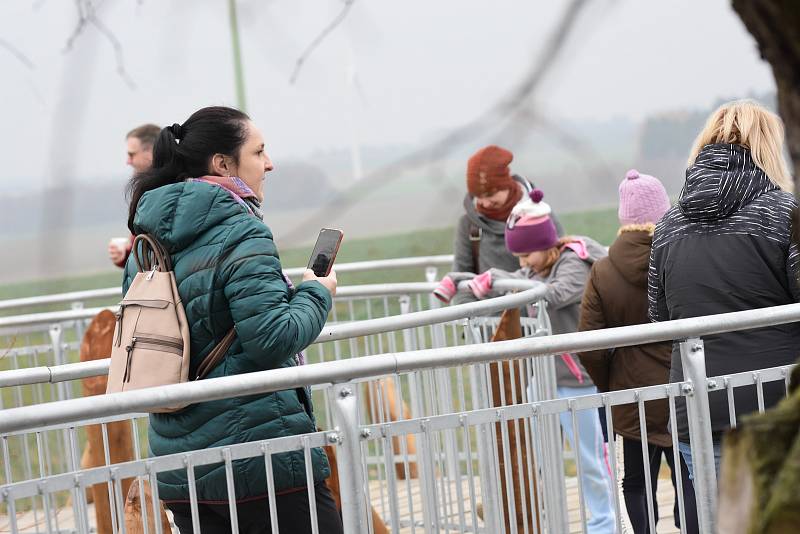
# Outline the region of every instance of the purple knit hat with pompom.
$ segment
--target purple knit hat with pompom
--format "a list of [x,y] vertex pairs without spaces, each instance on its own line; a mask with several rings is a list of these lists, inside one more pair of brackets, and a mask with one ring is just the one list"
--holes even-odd
[[534,189],[528,196],[524,197],[513,209],[507,221],[505,231],[505,238],[507,249],[512,253],[521,254],[550,249],[558,244],[558,236],[556,227],[550,215],[552,210],[549,205],[543,201],[544,193],[539,189]]

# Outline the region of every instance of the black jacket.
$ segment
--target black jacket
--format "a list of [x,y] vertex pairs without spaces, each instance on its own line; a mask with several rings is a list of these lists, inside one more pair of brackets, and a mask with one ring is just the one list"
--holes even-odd
[[[679,319],[787,304],[800,300],[798,281],[798,249],[791,242],[791,221],[796,202],[792,194],[780,190],[753,161],[748,149],[739,145],[715,144],[704,147],[686,174],[686,181],[678,204],[668,211],[656,227],[650,261],[648,281],[649,316],[652,321]],[[710,377],[794,363],[800,351],[800,323],[757,329],[704,337],[707,375]],[[730,424],[726,391],[717,391],[709,394],[713,429],[716,439]],[[734,402],[737,416],[756,411],[758,406],[755,386],[735,388]],[[765,407],[776,404],[784,394],[783,382],[764,385]],[[678,342],[673,345],[670,382],[684,380]],[[680,441],[688,441],[685,403],[677,402],[677,419]]]

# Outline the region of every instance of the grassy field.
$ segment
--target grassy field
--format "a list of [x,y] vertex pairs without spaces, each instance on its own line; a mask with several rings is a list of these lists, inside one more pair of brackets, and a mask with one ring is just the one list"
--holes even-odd
[[[343,262],[443,254],[452,253],[453,228],[442,228],[368,239],[344,240],[337,262]],[[0,300],[29,296],[110,287],[120,284],[120,270],[112,270],[107,272],[64,278],[23,282],[0,285]],[[560,220],[568,234],[586,235],[608,245],[615,237],[618,223],[615,210],[607,209],[587,212],[559,214]],[[341,275],[340,283],[346,285],[387,282],[420,281],[422,276],[418,268],[392,271]],[[310,246],[296,249],[281,250],[282,263],[286,268],[305,265],[310,254]]]

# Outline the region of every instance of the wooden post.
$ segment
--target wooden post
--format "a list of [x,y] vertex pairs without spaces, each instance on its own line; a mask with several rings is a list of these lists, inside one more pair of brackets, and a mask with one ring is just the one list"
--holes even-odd
[[[106,358],[110,355],[116,319],[112,312],[105,310],[94,317],[83,338],[80,350],[80,361],[87,361]],[[131,421],[110,422],[107,426],[109,454],[111,464],[134,460],[134,454]],[[91,486],[97,521],[97,534],[112,534],[112,508],[109,501],[108,485],[104,483]],[[80,465],[86,468],[106,465],[102,425],[87,426],[87,445]],[[83,378],[83,396],[105,394],[107,380],[106,376]],[[122,495],[117,497],[124,499],[133,480],[125,478],[122,482]]]
[[[523,509],[524,504],[528,521],[527,531],[538,532],[539,528],[537,488],[534,481],[529,478],[528,462],[532,462],[531,471],[535,473],[534,459],[529,453],[524,421],[507,421],[508,441],[508,455],[510,459],[510,467],[517,528],[519,532],[525,531]],[[522,371],[521,361],[510,360],[490,364],[490,371],[492,388],[493,406],[498,407],[522,402],[523,392],[529,380]],[[505,310],[491,342],[522,338],[519,308]],[[507,490],[505,453],[502,437],[502,423],[496,423],[497,447],[506,532],[510,532],[510,504]],[[524,503],[522,497],[524,492],[525,498]]]
[[[366,401],[368,405],[369,415],[374,416],[382,411],[386,421],[395,421],[412,418],[408,405],[403,401],[398,405],[398,395],[396,382],[391,376],[370,383],[367,388]],[[406,442],[406,451],[409,456],[416,456],[416,444],[414,434],[409,434],[404,438]],[[406,477],[405,465],[402,460],[395,463],[396,476],[403,481]],[[402,454],[400,437],[395,435],[392,439],[393,452],[397,455]],[[409,462],[409,478],[418,478],[418,468],[416,462]]]

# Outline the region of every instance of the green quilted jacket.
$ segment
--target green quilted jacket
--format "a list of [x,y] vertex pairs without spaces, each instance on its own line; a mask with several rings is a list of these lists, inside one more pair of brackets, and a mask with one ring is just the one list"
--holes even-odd
[[[305,282],[292,291],[283,278],[279,257],[269,228],[235,200],[225,188],[201,182],[185,182],[169,185],[147,192],[140,198],[134,222],[135,232],[153,234],[170,253],[180,294],[190,326],[191,346],[190,377],[194,374],[201,361],[234,325],[238,336],[224,359],[207,377],[212,378],[297,365],[295,355],[310,344],[322,330],[332,303],[330,292],[317,281]],[[312,432],[316,431],[311,401],[303,388],[267,394],[232,398],[195,404],[175,413],[150,415],[149,436],[150,454],[158,456],[252,441]],[[263,457],[234,461],[234,480],[237,500],[266,495],[266,475]],[[273,464],[276,493],[306,487],[304,458],[301,451],[273,455]],[[228,498],[223,464],[195,467],[198,499],[202,501],[224,501]],[[165,501],[188,500],[189,490],[186,470],[158,474],[159,496]],[[329,476],[329,467],[322,449],[312,449],[313,477],[318,483]],[[137,269],[131,257],[126,266],[122,290],[126,291]]]

